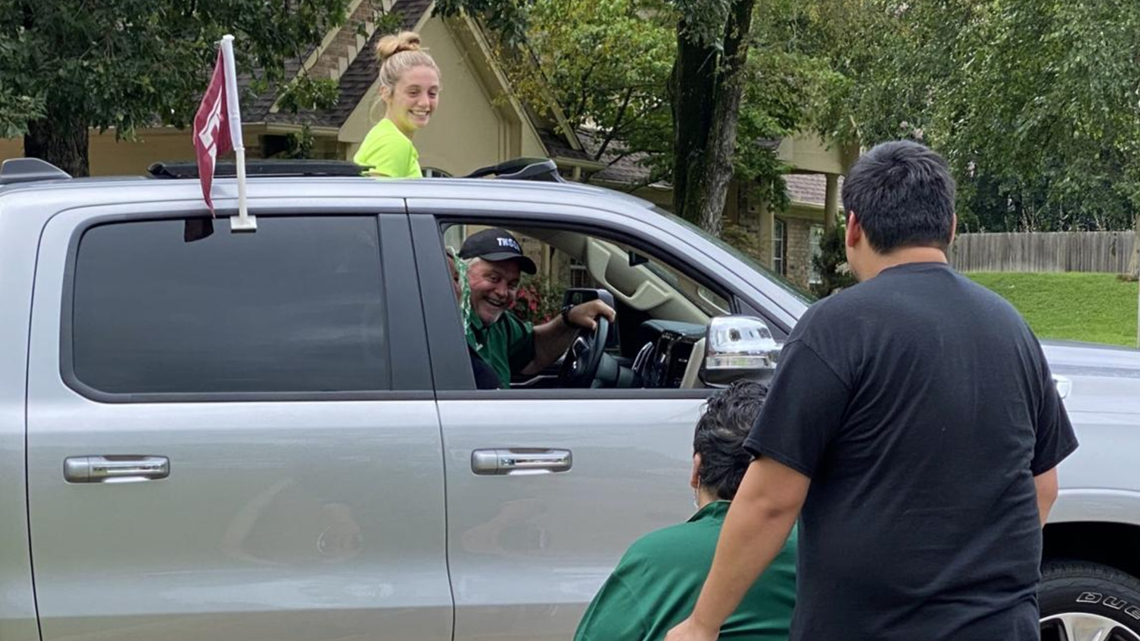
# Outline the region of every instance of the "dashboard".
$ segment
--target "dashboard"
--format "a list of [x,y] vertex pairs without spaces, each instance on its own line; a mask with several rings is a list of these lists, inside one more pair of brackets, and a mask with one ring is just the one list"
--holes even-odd
[[704,338],[705,326],[697,324],[671,321],[651,320],[644,323],[639,327],[636,336],[637,344],[642,345],[635,358],[632,368],[639,386],[645,388],[680,388],[697,342]]

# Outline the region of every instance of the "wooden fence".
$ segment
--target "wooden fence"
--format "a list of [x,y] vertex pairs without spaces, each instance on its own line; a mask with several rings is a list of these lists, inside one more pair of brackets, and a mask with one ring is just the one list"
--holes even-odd
[[1134,231],[1120,232],[976,233],[958,235],[949,252],[951,262],[958,271],[1039,272],[1061,272],[1065,271],[1088,272],[1128,273],[1136,238]]

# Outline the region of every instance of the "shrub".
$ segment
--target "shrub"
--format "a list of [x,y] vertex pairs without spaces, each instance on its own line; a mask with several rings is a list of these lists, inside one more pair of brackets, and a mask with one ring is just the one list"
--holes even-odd
[[858,283],[855,277],[846,264],[845,239],[845,227],[837,226],[829,232],[825,231],[820,240],[820,253],[812,258],[813,264],[820,276],[820,282],[811,285],[812,292],[817,296],[822,298]]

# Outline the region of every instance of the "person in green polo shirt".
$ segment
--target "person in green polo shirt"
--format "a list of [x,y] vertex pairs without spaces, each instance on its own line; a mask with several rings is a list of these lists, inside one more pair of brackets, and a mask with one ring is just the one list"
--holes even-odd
[[[695,429],[693,463],[690,484],[695,489],[698,511],[686,522],[649,533],[632,544],[591,603],[580,622],[574,641],[656,641],[664,638],[668,631],[686,618],[694,606],[709,571],[725,516],[752,457],[742,446],[760,412],[767,387],[752,381],[739,381],[710,399]],[[750,589],[741,604],[720,630],[720,639],[746,639],[754,641],[787,641],[795,599],[795,550],[797,534],[794,528],[780,553]]]
[[386,36],[379,41],[376,49],[377,57],[381,62],[379,73],[380,87],[380,99],[385,103],[385,116],[369,131],[353,159],[355,163],[368,168],[367,175],[380,177],[403,178],[421,178],[422,173],[418,160],[418,153],[412,141],[414,134],[427,125],[438,104],[440,85],[439,69],[433,59],[422,49],[419,34],[407,31],[399,34]]
[[596,318],[603,316],[612,322],[616,317],[615,311],[601,300],[593,300],[565,309],[559,317],[538,326],[522,321],[507,311],[515,302],[522,273],[536,274],[535,263],[524,254],[518,241],[504,229],[487,229],[471,235],[462,243],[458,256],[467,262],[466,272],[469,288],[469,312],[466,316],[468,346],[496,372],[501,388],[509,388],[512,374],[531,374],[539,372],[564,354],[580,328],[592,330],[596,327]]

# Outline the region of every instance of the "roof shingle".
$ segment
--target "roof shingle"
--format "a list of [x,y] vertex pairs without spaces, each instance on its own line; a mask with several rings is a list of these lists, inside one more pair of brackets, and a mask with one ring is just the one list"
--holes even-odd
[[[278,86],[273,86],[250,102],[248,108],[243,108],[243,119],[252,122],[261,122],[336,127],[342,126],[361,101],[365,99],[378,74],[375,46],[384,34],[376,30],[338,79],[338,103],[330,110],[301,110],[296,113],[282,112],[272,113],[271,109],[278,96]],[[389,11],[402,15],[401,29],[412,30],[432,5],[432,0],[398,0]],[[313,45],[305,55],[297,59],[287,61],[286,66],[287,77],[293,78],[300,72],[303,60],[307,59],[317,45]],[[341,29],[353,29],[353,23],[349,20]]]
[[[785,174],[784,179],[790,201],[797,203],[824,207],[826,199],[826,176],[822,174]],[[844,178],[841,175],[838,179],[838,188],[842,188]]]
[[553,158],[559,157],[577,160],[593,160],[592,156],[583,150],[577,150],[573,148],[563,135],[548,129],[538,129],[540,139],[549,155]]
[[[636,153],[621,157],[620,149],[610,147],[600,161],[610,163],[607,168],[591,176],[591,180],[626,185],[646,184],[650,178],[650,169],[643,164],[647,158],[646,154]],[[822,174],[804,174],[792,173],[783,176],[790,200],[795,204],[824,207],[826,198],[826,177]],[[588,157],[593,158],[601,141],[594,132],[579,130],[578,136],[586,150],[590,152]],[[551,153],[555,155],[555,150],[544,136],[544,142]],[[839,176],[838,183],[841,190],[843,182],[843,177]],[[768,144],[769,148],[775,149],[775,145]],[[568,147],[563,140],[562,145]]]
[[[651,180],[651,169],[643,164],[648,160],[648,155],[642,152],[625,154],[623,149],[618,143],[611,143],[598,161],[608,164],[606,168],[592,175],[590,180],[595,181],[629,185],[649,184]],[[597,154],[604,139],[595,132],[587,130],[578,130],[578,137],[587,153],[588,158],[593,159]]]

